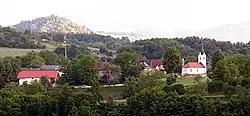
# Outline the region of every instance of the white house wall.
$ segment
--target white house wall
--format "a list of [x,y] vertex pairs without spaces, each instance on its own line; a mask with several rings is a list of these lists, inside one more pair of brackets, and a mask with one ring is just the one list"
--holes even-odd
[[20,79],[19,80],[19,85],[23,85],[24,82],[27,82],[27,84],[31,84],[33,81],[37,80],[39,83],[40,79],[41,78],[22,78]]
[[187,74],[190,75],[188,74],[193,75],[206,74],[206,68],[183,68],[182,71],[182,75],[185,75]]

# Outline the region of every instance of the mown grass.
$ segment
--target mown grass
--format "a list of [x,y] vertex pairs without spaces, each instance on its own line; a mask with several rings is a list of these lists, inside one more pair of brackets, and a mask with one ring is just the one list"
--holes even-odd
[[195,78],[197,77],[181,77],[177,78],[176,83],[177,84],[183,84],[185,86],[191,86],[199,83],[200,82],[207,82],[205,81],[209,78],[205,76],[206,77],[201,78],[198,82]]
[[[12,48],[0,47],[0,57],[4,57],[11,56],[15,57],[16,56],[20,56],[24,55],[29,52],[33,51],[38,52],[44,49],[24,49]],[[46,43],[42,43],[40,44],[45,45],[47,46],[46,50],[48,50],[52,51],[58,46]]]

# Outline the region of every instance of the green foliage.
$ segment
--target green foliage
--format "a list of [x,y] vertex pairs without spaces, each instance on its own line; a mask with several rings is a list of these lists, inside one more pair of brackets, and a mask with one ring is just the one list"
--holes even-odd
[[[78,57],[80,55],[86,55],[90,53],[90,49],[89,49],[85,46],[78,46],[74,44],[66,47],[67,51],[66,50],[67,56],[70,60],[71,60]],[[65,48],[63,47],[57,47],[54,51],[56,54],[62,57],[65,57]]]
[[163,79],[165,78],[163,77],[165,77],[163,72],[162,71],[154,70],[153,71],[147,72],[144,73],[144,72],[141,73],[138,79],[139,84],[139,88],[140,90],[153,88],[159,86],[157,87],[162,87],[162,89],[165,83]]
[[133,96],[140,91],[139,88],[139,83],[137,79],[138,78],[130,77],[132,78],[127,78],[124,85],[125,90],[124,91],[124,97],[129,97]]
[[183,95],[185,93],[185,89],[183,85],[181,84],[175,84],[171,86],[167,85],[164,87],[164,91],[167,93],[171,92],[175,92],[179,94],[179,95]]
[[222,60],[216,63],[216,67],[212,70],[212,74],[210,76],[211,79],[224,81],[225,82],[229,82],[233,80],[233,79],[237,77],[238,72],[236,68],[238,68],[233,64],[229,64],[231,65],[226,64],[226,62]]
[[177,67],[181,66],[181,54],[179,50],[175,47],[169,47],[166,51],[163,57],[164,61],[164,63],[163,64],[165,69],[167,73],[174,73],[174,72],[177,68]]
[[214,81],[208,82],[208,92],[210,93],[214,93],[223,92],[226,86],[226,83],[222,82],[224,81],[218,80],[220,81],[212,80]]
[[67,68],[65,77],[64,77],[66,81],[70,84],[76,85],[80,85],[84,84],[93,85],[97,80],[98,82],[98,74],[96,66],[96,62],[97,62],[95,58],[91,56],[87,55],[81,55],[79,56],[71,62],[71,63]]
[[203,77],[200,75],[196,76],[195,75],[194,79],[196,82],[200,82],[204,77]]
[[101,53],[108,53],[108,49],[105,47],[101,47],[99,51]]
[[22,65],[20,66],[25,67],[29,67],[36,68],[41,66],[44,65],[44,60],[41,56],[40,57],[38,53],[34,52],[28,52],[30,53],[26,53],[28,54],[26,55],[22,57],[21,56]]
[[224,59],[224,54],[218,50],[215,52],[214,53],[212,57],[212,62],[211,60],[212,64],[211,62],[212,69],[214,69],[216,65],[217,62]]
[[166,84],[169,85],[174,85],[172,84],[176,83],[176,78],[178,78],[174,75],[170,74],[166,76]]
[[208,85],[205,83],[200,83],[196,84],[190,87],[186,88],[186,94],[198,94],[203,96],[208,95]]
[[35,43],[37,42],[31,39],[35,37],[30,33],[27,31],[23,33],[18,32],[17,33],[15,29],[8,27],[0,27],[0,47],[18,48],[29,49],[29,48],[34,49],[41,49],[42,47],[43,46],[37,43]]
[[60,59],[58,55],[53,52],[46,50],[41,51],[39,52],[39,56],[43,58],[44,60],[45,65],[58,65],[60,63]]
[[138,77],[140,73],[141,69],[142,71],[142,66],[140,64],[140,60],[137,56],[136,54],[127,52],[125,52],[120,54],[114,59],[114,63],[119,66],[121,67],[122,75],[121,75],[123,79],[124,82],[125,78],[132,77]]

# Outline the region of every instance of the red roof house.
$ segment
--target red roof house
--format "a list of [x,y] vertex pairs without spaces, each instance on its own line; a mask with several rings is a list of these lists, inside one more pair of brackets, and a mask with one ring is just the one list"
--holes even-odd
[[36,70],[32,71],[34,70],[29,70],[31,71],[23,71],[19,72],[17,77],[20,79],[23,78],[40,78],[44,76],[48,78],[58,78],[59,76],[59,72],[57,71],[50,71]]
[[54,81],[61,76],[60,72],[53,70],[55,71],[37,70],[24,70],[20,72],[19,72],[17,77],[19,80],[19,85],[22,85],[24,83],[31,84],[31,82],[37,80],[35,81],[39,81],[41,77],[46,77],[50,82]]

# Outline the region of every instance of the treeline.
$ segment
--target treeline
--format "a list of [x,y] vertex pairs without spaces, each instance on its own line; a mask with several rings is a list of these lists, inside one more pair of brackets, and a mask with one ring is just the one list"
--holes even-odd
[[[115,50],[122,45],[125,45],[130,43],[130,40],[127,38],[118,39],[120,38],[114,38],[110,36],[107,36],[95,34],[80,34],[68,33],[67,35],[66,33],[67,40],[66,40],[68,44],[72,44],[83,45],[95,48],[99,48],[104,47],[110,50]],[[45,39],[49,41],[54,41],[59,43],[63,43],[65,41],[64,38],[65,34],[61,33],[34,33],[36,36],[42,39]]]
[[[60,44],[64,42],[64,38],[65,34],[61,33],[54,33],[36,32],[32,32],[29,30],[24,31],[26,32],[17,32],[14,28],[6,27],[0,27],[0,47],[20,48],[27,49],[29,48],[33,49],[37,49],[46,48],[46,46],[40,44],[40,41],[49,42],[56,42]],[[118,48],[119,46],[129,44],[130,40],[129,39],[124,37],[125,38],[118,39],[120,38],[114,38],[110,36],[107,36],[95,34],[80,34],[68,33],[67,35],[66,33],[67,40],[66,40],[68,44],[86,45],[87,46],[91,47],[98,48],[104,47],[110,50],[114,50]]]
[[212,56],[213,52],[217,50],[221,50],[225,55],[240,54],[250,54],[250,44],[248,43],[234,43],[222,41],[217,41],[213,39],[194,37],[187,37],[185,38],[172,38],[174,39],[168,38],[157,38],[144,40],[140,40],[136,41],[133,43],[128,45],[122,46],[117,50],[117,53],[121,53],[125,51],[135,52],[140,54],[146,58],[147,59],[158,59],[162,58],[164,53],[168,47],[173,46],[177,47],[181,52],[181,53],[186,60],[195,60],[195,58],[197,58],[198,53],[201,52],[202,47],[202,43],[203,41],[204,48],[210,63]]
[[24,33],[18,32],[17,33],[15,29],[8,27],[1,27],[0,25],[0,47],[18,48],[27,49],[45,49],[46,47],[47,46],[43,45],[36,40],[34,36],[29,32],[31,31],[25,31]]

